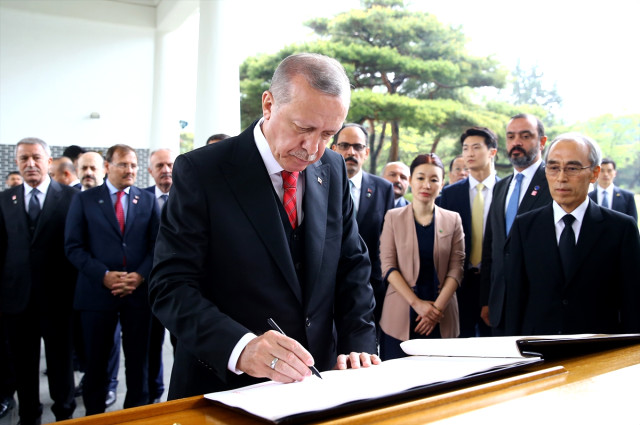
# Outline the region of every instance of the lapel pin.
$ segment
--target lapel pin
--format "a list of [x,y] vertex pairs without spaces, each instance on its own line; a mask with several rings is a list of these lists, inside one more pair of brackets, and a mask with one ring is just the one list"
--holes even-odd
[[101,199],[97,202],[100,204],[103,204],[104,202],[105,201]]
[[538,191],[540,188],[537,184],[534,188],[534,189],[531,194],[531,196],[536,196],[538,192]]
[[620,193],[616,193],[616,197],[620,197],[621,196]]
[[369,198],[371,197],[373,192],[371,188],[368,188],[367,191],[366,197]]
[[11,198],[14,204],[17,204],[17,196],[15,195],[13,195],[12,198]]
[[138,199],[137,197],[133,199],[132,202],[134,205],[138,203]]
[[438,230],[440,231],[438,232],[443,233],[443,230],[441,229]]
[[319,177],[317,177],[317,182],[320,184],[324,183],[323,182],[321,178]]

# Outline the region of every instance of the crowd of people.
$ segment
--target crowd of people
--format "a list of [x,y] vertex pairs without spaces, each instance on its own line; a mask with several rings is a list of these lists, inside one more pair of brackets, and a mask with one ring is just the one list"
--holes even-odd
[[[484,127],[465,128],[460,139],[461,154],[449,163],[449,184],[445,184],[445,166],[435,153],[418,154],[408,166],[400,161],[385,165],[381,178],[362,170],[370,153],[368,129],[357,123],[345,123],[351,91],[348,77],[339,62],[318,54],[296,54],[282,60],[262,98],[263,116],[238,136],[214,134],[203,147],[177,157],[169,148],[152,151],[147,169],[156,184],[143,189],[134,186],[139,168],[136,151],[125,144],[112,145],[105,154],[82,150],[54,159],[47,143],[34,137],[16,142],[17,171],[6,176],[8,189],[0,193],[0,323],[3,329],[0,356],[0,415],[13,407],[17,390],[20,424],[39,423],[42,411],[39,395],[40,340],[44,340],[49,390],[56,421],[72,417],[81,394],[87,415],[102,413],[114,400],[121,346],[126,369],[126,408],[158,402],[164,392],[162,350],[166,328],[171,336],[175,356],[167,398],[173,399],[244,386],[267,379],[285,383],[309,378],[311,365],[320,370],[373,367],[381,361],[404,356],[400,343],[409,339],[517,335],[640,332],[640,238],[633,195],[613,185],[615,162],[604,158],[596,142],[583,134],[562,133],[548,144],[541,120],[529,114],[514,115],[506,125],[506,148],[514,172],[500,180],[493,166],[498,146],[496,132]],[[286,335],[270,329],[269,319],[278,323]],[[74,383],[74,368],[84,372],[81,383]]]

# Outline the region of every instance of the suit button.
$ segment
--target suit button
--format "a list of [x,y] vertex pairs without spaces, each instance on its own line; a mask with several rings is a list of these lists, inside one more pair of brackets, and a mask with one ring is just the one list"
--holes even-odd
[[310,327],[311,323],[310,319],[308,317],[305,319],[305,323],[306,327]]
[[295,265],[296,272],[297,270],[298,272],[301,268],[301,264],[300,262],[296,262]]
[[566,306],[569,304],[569,301],[565,299],[563,301],[562,299],[562,303],[565,307]]
[[293,235],[293,240],[298,240],[298,235],[299,234],[295,233]]
[[126,243],[122,243],[122,246],[126,248],[127,247]]

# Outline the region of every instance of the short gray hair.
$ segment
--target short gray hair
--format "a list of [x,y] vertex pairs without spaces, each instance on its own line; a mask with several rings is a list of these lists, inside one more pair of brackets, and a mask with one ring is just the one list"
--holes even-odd
[[602,153],[600,148],[596,141],[585,135],[575,132],[568,132],[556,136],[553,140],[545,149],[545,162],[546,162],[550,151],[557,142],[564,140],[569,140],[585,144],[589,149],[589,153],[588,158],[591,163],[591,169],[601,165],[602,157]]
[[319,91],[328,95],[342,97],[348,106],[350,99],[350,85],[349,80],[343,67],[337,60],[324,55],[313,53],[302,53],[289,56],[282,61],[275,71],[271,81],[270,90],[276,103],[285,104],[291,102],[290,93],[290,87],[292,79],[296,76],[301,75],[306,79],[310,86]]
[[29,138],[24,138],[17,143],[16,146],[15,151],[15,155],[17,158],[17,154],[19,145],[30,145],[39,144],[44,150],[48,157],[51,157],[51,150],[48,144],[44,141],[38,138],[32,137],[27,137]]

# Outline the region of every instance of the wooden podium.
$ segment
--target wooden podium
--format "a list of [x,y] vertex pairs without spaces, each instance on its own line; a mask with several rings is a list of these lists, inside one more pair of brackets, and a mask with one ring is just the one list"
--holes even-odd
[[[521,373],[505,378],[459,389],[356,413],[340,416],[314,423],[349,424],[420,424],[439,420],[444,424],[493,423],[546,424],[559,423],[568,419],[572,423],[593,423],[603,421],[610,423],[632,422],[638,418],[637,396],[640,385],[640,345],[627,347],[536,365]],[[213,403],[199,396],[60,422],[65,425],[142,424],[184,425],[245,424],[265,424],[261,420]]]

